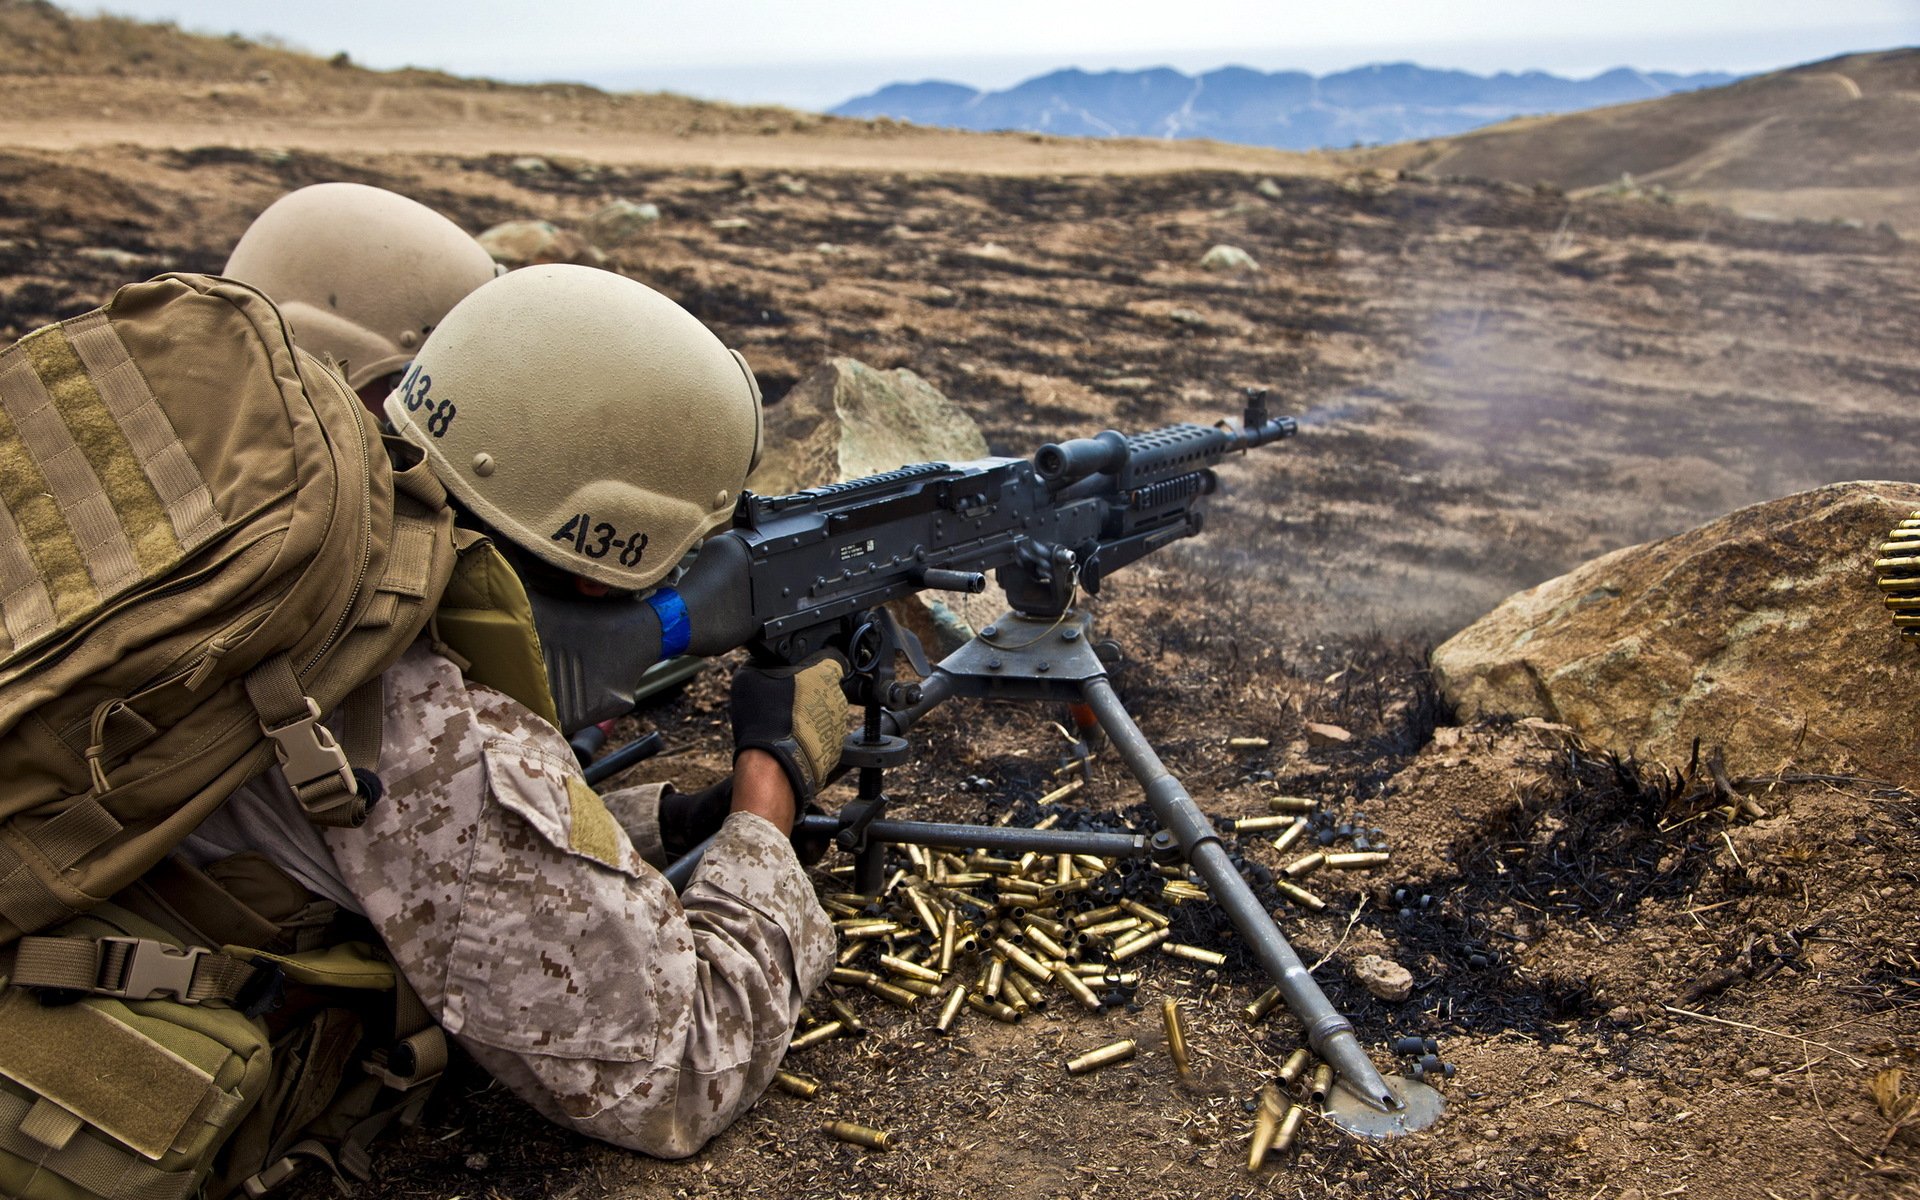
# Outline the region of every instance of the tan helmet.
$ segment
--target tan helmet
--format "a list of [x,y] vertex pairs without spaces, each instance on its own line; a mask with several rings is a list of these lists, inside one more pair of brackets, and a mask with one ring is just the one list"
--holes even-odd
[[542,265],[517,270],[487,284],[456,306],[427,340],[384,409],[401,436],[423,449],[436,475],[481,521],[549,564],[614,588],[640,590],[656,583],[705,535],[728,522],[760,451],[760,390],[747,364],[686,310],[644,284],[608,271],[576,265]]
[[258,288],[276,303],[304,350],[330,356],[345,366],[349,385],[357,390],[403,368],[441,319],[465,296],[500,273],[493,260],[475,239],[439,213],[396,193],[360,184],[337,182],[307,186],[282,197],[257,217],[235,247],[222,273]]

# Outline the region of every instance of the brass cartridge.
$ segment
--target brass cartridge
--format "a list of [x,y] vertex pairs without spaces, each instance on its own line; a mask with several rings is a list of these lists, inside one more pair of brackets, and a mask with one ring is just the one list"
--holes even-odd
[[774,1076],[774,1084],[783,1091],[804,1099],[812,1099],[821,1089],[821,1083],[809,1077],[779,1069]]
[[1044,930],[1032,923],[1031,917],[1024,929],[1028,941],[1052,959],[1063,960],[1068,957],[1068,951]]
[[1017,1001],[1011,1002],[1014,1008],[1039,1012],[1045,1011],[1048,1005],[1047,998],[1038,985],[1016,972],[1006,976],[1006,991],[1017,997]]
[[830,972],[830,978],[833,982],[859,986],[864,986],[879,979],[878,975],[873,972],[845,966],[837,966]]
[[1270,1082],[1261,1085],[1255,1129],[1250,1142],[1247,1168],[1249,1172],[1258,1172],[1264,1164],[1265,1159],[1276,1138],[1287,1105],[1274,1085]]
[[1284,853],[1288,851],[1303,838],[1309,828],[1309,822],[1304,818],[1299,818],[1289,825],[1281,835],[1272,842],[1273,848],[1278,852]]
[[1145,933],[1121,943],[1113,948],[1112,957],[1115,962],[1123,962],[1167,940],[1170,935],[1169,930],[1162,928],[1149,933]]
[[1104,872],[1110,868],[1109,861],[1092,855],[1084,854],[1074,854],[1073,859],[1077,867],[1083,871],[1095,874]]
[[1034,851],[1026,851],[1016,862],[1017,872],[1023,875],[1031,871],[1035,862],[1039,861],[1040,855]]
[[1085,786],[1084,779],[1077,778],[1039,798],[1038,804],[1043,806],[1056,803],[1078,792]]
[[1204,888],[1190,883],[1176,882],[1169,882],[1162,891],[1162,898],[1178,901],[1187,900],[1204,900],[1209,898],[1209,894]]
[[895,976],[886,982],[903,991],[922,996],[935,996],[940,994],[941,988],[940,983],[903,976]]
[[1079,963],[1072,966],[1072,971],[1083,979],[1092,980],[1113,986],[1134,987],[1139,984],[1141,977],[1138,971],[1118,971],[1113,964],[1091,963]]
[[1051,971],[1026,951],[1005,938],[995,940],[995,948],[1013,965],[1036,981],[1045,982],[1051,978]]
[[1010,876],[997,879],[997,885],[1002,892],[1015,893],[1022,893],[1032,896],[1038,896],[1043,885],[1037,882],[1015,876]]
[[1318,806],[1317,801],[1309,797],[1291,796],[1273,796],[1268,799],[1269,811],[1273,813],[1289,812],[1294,813],[1314,811]]
[[1281,1002],[1282,996],[1278,986],[1271,986],[1257,998],[1242,1010],[1249,1023],[1258,1022],[1272,1012]]
[[821,900],[822,907],[837,916],[844,918],[858,918],[862,914],[860,906],[826,897]]
[[1018,869],[1018,865],[1015,861],[996,857],[981,851],[975,851],[966,856],[965,865],[969,870],[999,875],[1014,874]]
[[914,993],[888,982],[877,979],[865,985],[868,991],[884,999],[901,1007],[910,1008],[916,1006],[920,997]]
[[1391,859],[1390,853],[1383,851],[1368,851],[1327,854],[1324,863],[1329,867],[1339,869],[1354,869],[1387,865]]
[[954,872],[946,875],[940,882],[950,888],[973,886],[991,881],[1005,881],[1011,877],[999,876],[984,872]]
[[1160,948],[1163,954],[1213,966],[1225,965],[1227,958],[1225,954],[1186,944],[1170,942],[1161,943]]
[[1291,1147],[1305,1115],[1305,1109],[1297,1103],[1290,1103],[1273,1141],[1271,1149],[1276,1152],[1283,1152]]
[[878,962],[894,974],[935,983],[941,982],[942,976],[940,972],[895,955],[881,954],[878,958]]
[[1311,1051],[1304,1046],[1292,1052],[1283,1064],[1278,1073],[1278,1077],[1282,1083],[1290,1085],[1300,1078],[1312,1061]]
[[966,998],[967,990],[964,984],[957,983],[952,986],[942,1007],[936,1022],[936,1029],[942,1033],[949,1033]]
[[1068,853],[1056,855],[1053,883],[1065,884],[1070,882],[1076,877],[1076,873],[1072,855]]
[[1020,1014],[1013,1008],[1005,1004],[988,999],[975,993],[967,993],[966,1003],[969,1007],[997,1021],[1010,1024],[1018,1022]]
[[835,922],[841,937],[851,940],[859,940],[877,938],[900,932],[903,927],[896,922],[888,920],[867,919],[867,920]]
[[1142,929],[1146,925],[1140,918],[1133,916],[1125,916],[1085,928],[1081,931],[1085,936],[1111,938],[1118,934]]
[[1236,819],[1234,823],[1234,833],[1239,834],[1261,832],[1285,828],[1292,824],[1297,818],[1290,814],[1283,813],[1277,815],[1255,816]]
[[1099,1012],[1103,1007],[1101,1000],[1081,978],[1073,973],[1070,968],[1063,964],[1055,968],[1054,977],[1082,1006],[1090,1011]]
[[983,986],[979,990],[989,999],[999,999],[1006,976],[1006,959],[997,955],[989,961]]
[[1317,1065],[1313,1072],[1309,1086],[1309,1097],[1315,1105],[1324,1104],[1333,1082],[1334,1072],[1331,1065],[1323,1062]]
[[1178,1076],[1183,1081],[1190,1081],[1192,1073],[1187,1047],[1184,1022],[1178,1000],[1167,998],[1161,1003],[1169,1053],[1174,1062]]
[[1030,912],[1023,920],[1023,929],[1030,931],[1035,926],[1057,941],[1063,941],[1068,937],[1069,931],[1068,926],[1050,918]]
[[1289,879],[1303,878],[1326,864],[1328,857],[1325,853],[1316,851],[1294,861],[1282,868],[1282,873]]
[[1087,1052],[1069,1060],[1065,1066],[1069,1074],[1084,1074],[1108,1065],[1124,1062],[1132,1058],[1138,1047],[1132,1039],[1124,1039]]
[[1087,931],[1089,927],[1109,921],[1119,917],[1126,911],[1121,904],[1116,903],[1079,913],[1070,918],[1067,923],[1072,927]]
[[1269,738],[1254,736],[1237,736],[1229,738],[1229,747],[1238,749],[1267,748],[1271,744]]
[[863,954],[871,943],[864,940],[850,940],[840,948],[836,955],[836,964],[843,967],[848,965]]
[[936,938],[940,936],[942,924],[928,900],[919,889],[909,889],[906,894],[921,923],[930,935]]
[[803,1033],[797,1035],[789,1042],[789,1050],[803,1049],[838,1036],[842,1033],[845,1027],[837,1020],[815,1026]]
[[865,1032],[865,1027],[851,1007],[838,997],[833,997],[828,999],[828,1008],[843,1025],[848,1034],[857,1034]]
[[1129,898],[1121,901],[1120,906],[1123,910],[1157,928],[1165,928],[1171,924],[1171,918],[1134,899]]
[[1286,880],[1275,880],[1274,885],[1277,891],[1288,898],[1312,911],[1323,911],[1326,907],[1326,902],[1317,896]]
[[894,1144],[892,1135],[888,1132],[875,1129],[847,1121],[835,1121],[824,1126],[824,1131],[838,1140],[877,1150],[891,1150]]
[[943,975],[951,971],[958,946],[958,919],[954,910],[948,909],[945,913],[941,925],[940,936],[939,971]]

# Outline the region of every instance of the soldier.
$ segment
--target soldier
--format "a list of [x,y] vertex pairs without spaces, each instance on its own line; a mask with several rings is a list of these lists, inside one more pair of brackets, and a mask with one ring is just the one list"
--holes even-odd
[[404,196],[356,183],[332,182],[303,187],[280,198],[257,217],[235,246],[222,274],[260,288],[274,301],[303,349],[337,363],[366,406],[377,415],[396,379],[443,317],[464,297],[502,272],[480,244],[446,217]]
[[[688,1156],[750,1106],[772,1079],[805,999],[831,970],[834,934],[789,840],[796,812],[836,765],[847,719],[842,660],[826,655],[788,672],[741,669],[730,702],[736,751],[731,786],[664,806],[687,840],[718,824],[719,836],[681,896],[663,879],[660,785],[597,796],[585,783],[561,733],[527,703],[472,681],[434,639],[422,638],[383,677],[385,719],[378,774],[385,788],[362,828],[317,830],[276,769],[241,789],[184,846],[199,864],[248,850],[263,854],[313,891],[369,918],[431,1014],[488,1070],[551,1119],[596,1138],[664,1157]],[[531,592],[606,612],[605,638],[620,629],[623,608],[651,603],[667,628],[689,619],[675,592],[658,586],[691,545],[727,523],[759,449],[759,389],[744,361],[683,309],[636,281],[586,267],[548,266],[513,272],[479,288],[435,327],[385,412],[453,495],[461,526],[493,536]],[[579,638],[580,620],[546,636]]]

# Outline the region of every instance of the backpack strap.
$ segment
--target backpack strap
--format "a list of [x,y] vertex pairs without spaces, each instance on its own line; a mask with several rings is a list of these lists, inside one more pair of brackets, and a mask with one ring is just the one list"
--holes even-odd
[[255,966],[201,946],[181,950],[155,938],[105,937],[26,936],[19,939],[10,984],[20,987],[137,1001],[169,996],[181,1003],[198,1004],[213,1000],[235,1003],[258,973]]
[[271,656],[247,674],[244,683],[265,735],[274,742],[276,755],[288,783],[312,823],[321,827],[350,828],[364,824],[367,806],[345,750],[323,722],[319,703],[304,692],[287,654]]

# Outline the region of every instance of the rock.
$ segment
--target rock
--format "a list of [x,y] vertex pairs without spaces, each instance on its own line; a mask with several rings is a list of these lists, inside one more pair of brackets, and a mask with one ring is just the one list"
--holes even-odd
[[1225,244],[1212,246],[1201,258],[1199,265],[1205,270],[1240,272],[1257,272],[1260,268],[1250,254],[1238,247]]
[[546,221],[522,220],[497,225],[480,234],[477,239],[495,260],[510,267],[549,263],[573,263],[595,266],[604,264],[605,256],[589,242],[577,234]]
[[[851,358],[834,358],[795,385],[781,401],[767,408],[764,458],[747,485],[761,494],[783,494],[826,483],[849,480],[925,461],[961,462],[988,455],[985,439],[971,417],[927,382],[909,370],[880,371]],[[930,655],[953,648],[1007,609],[1004,593],[991,580],[985,593],[976,596],[953,593],[922,593],[919,605],[901,604],[894,610],[921,638]]]
[[1353,736],[1350,731],[1335,725],[1310,722],[1305,726],[1309,747],[1319,749],[1340,748],[1351,744]]
[[709,223],[710,227],[717,231],[737,231],[752,228],[752,220],[742,217],[713,219]]
[[1270,178],[1261,180],[1255,189],[1262,195],[1273,200],[1281,200],[1284,194],[1280,185],[1274,180]]
[[522,174],[545,174],[551,171],[551,165],[543,158],[536,156],[524,156],[515,158],[510,162],[510,167],[514,172]]
[[1873,567],[1879,545],[1893,525],[1920,506],[1920,485],[1888,482],[1842,483],[1751,506],[1676,537],[1616,551],[1509,599],[1434,651],[1433,667],[1443,694],[1465,720],[1497,713],[1538,716],[1571,727],[1590,742],[1677,765],[1689,760],[1694,739],[1724,749],[1727,770],[1735,775],[1773,772],[1791,752],[1800,770],[1837,769],[1897,780],[1909,776],[1915,750],[1910,715],[1920,709],[1920,653],[1898,636],[1879,597]]
[[585,223],[585,234],[597,247],[616,248],[636,240],[661,220],[661,210],[653,203],[636,203],[622,199],[615,199],[594,212]]
[[151,260],[146,255],[111,247],[86,247],[74,251],[75,257],[102,264],[120,271],[133,272],[146,270]]
[[1389,1002],[1405,1001],[1412,993],[1413,979],[1410,971],[1396,963],[1379,955],[1368,954],[1361,957],[1353,963],[1352,970],[1355,979],[1373,996]]

